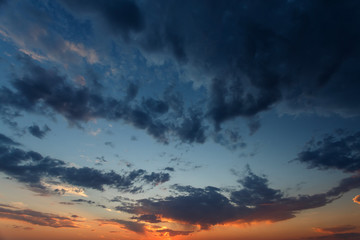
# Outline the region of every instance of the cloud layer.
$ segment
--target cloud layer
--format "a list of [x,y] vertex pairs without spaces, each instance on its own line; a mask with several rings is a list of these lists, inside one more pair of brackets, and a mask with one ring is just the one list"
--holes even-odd
[[142,191],[142,185],[146,184],[155,185],[163,183],[170,179],[169,173],[157,173],[153,172],[149,174],[143,169],[134,170],[120,175],[113,171],[105,172],[93,168],[85,167],[78,168],[69,166],[65,161],[43,156],[39,153],[32,151],[25,151],[19,148],[13,147],[14,141],[2,135],[2,140],[0,143],[0,170],[18,181],[26,184],[33,190],[44,193],[49,191],[43,182],[54,180],[80,187],[96,189],[103,192],[105,187],[111,187],[123,192],[137,192]]
[[327,205],[345,193],[349,191],[360,187],[360,177],[358,175],[343,179],[337,186],[324,193],[309,195],[300,195],[296,197],[287,197],[282,191],[270,188],[267,179],[256,175],[249,170],[248,175],[238,181],[242,184],[242,189],[230,191],[230,197],[227,197],[225,193],[221,189],[209,186],[205,188],[196,188],[189,186],[173,185],[171,189],[175,191],[174,195],[163,198],[141,199],[133,203],[125,201],[115,209],[122,211],[138,215],[132,219],[138,219],[147,222],[163,218],[185,223],[192,225],[200,225],[202,229],[207,229],[213,225],[222,224],[229,222],[243,222],[247,223],[257,221],[268,221],[275,222],[294,218],[298,212],[308,209],[318,208]]

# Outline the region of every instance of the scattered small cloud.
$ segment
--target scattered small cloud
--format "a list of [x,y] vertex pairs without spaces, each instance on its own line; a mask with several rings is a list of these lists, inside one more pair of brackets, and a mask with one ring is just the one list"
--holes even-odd
[[114,143],[109,141],[108,141],[104,143],[105,145],[110,147],[113,148],[115,147]]
[[33,136],[38,138],[41,139],[49,132],[52,130],[45,124],[42,129],[38,126],[39,125],[34,124],[33,125],[28,127],[28,130]]

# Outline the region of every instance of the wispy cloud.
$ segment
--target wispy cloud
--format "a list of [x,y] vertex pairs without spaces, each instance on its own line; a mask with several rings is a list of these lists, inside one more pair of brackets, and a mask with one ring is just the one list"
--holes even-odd
[[[141,191],[144,184],[157,185],[169,181],[170,177],[169,173],[157,173],[153,172],[149,173],[142,169],[134,170],[122,175],[118,174],[113,171],[105,172],[93,168],[85,167],[78,168],[70,166],[64,161],[43,156],[39,153],[32,151],[27,151],[11,146],[16,143],[6,136],[1,135],[0,142],[0,171],[25,184],[32,190],[36,191],[43,194],[56,193],[68,193],[72,192],[78,194],[85,194],[77,188],[63,186],[64,183],[83,188],[90,188],[103,191],[105,186],[114,188],[120,191],[129,192],[136,192]],[[43,182],[52,182],[52,180],[59,182],[57,187],[52,184],[44,185]]]
[[7,219],[16,220],[25,222],[36,225],[45,226],[56,228],[77,228],[76,220],[69,217],[60,216],[56,214],[46,213],[36,211],[29,209],[21,209],[7,205],[2,204],[0,207],[0,218]]

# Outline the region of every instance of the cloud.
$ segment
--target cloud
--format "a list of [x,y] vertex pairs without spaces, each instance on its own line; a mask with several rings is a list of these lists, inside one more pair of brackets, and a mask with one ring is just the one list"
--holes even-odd
[[173,172],[176,170],[172,167],[167,167],[165,168],[164,169],[164,170],[172,172]]
[[129,83],[128,87],[127,87],[125,100],[128,102],[129,101],[131,101],[136,97],[139,90],[139,86],[131,82],[132,83]]
[[[149,62],[155,54],[167,59],[174,59],[185,73],[185,78],[193,81],[195,85],[204,85],[208,90],[209,100],[204,108],[207,116],[218,129],[223,122],[239,117],[252,117],[275,107],[282,111],[292,113],[311,112],[319,114],[338,114],[342,116],[359,115],[359,97],[355,89],[359,87],[358,79],[360,72],[356,64],[359,60],[360,48],[357,43],[360,39],[360,32],[357,26],[360,21],[358,11],[359,1],[346,1],[329,3],[322,1],[291,1],[281,0],[271,4],[264,1],[211,1],[164,1],[159,0],[157,5],[152,2],[108,1],[102,4],[95,1],[63,1],[73,10],[94,14],[88,17],[99,29],[109,27],[116,37],[119,33],[148,57]],[[121,12],[127,10],[128,14],[113,16],[115,9]],[[197,9],[196,13],[188,9]]]
[[36,225],[45,226],[56,228],[77,228],[75,220],[68,217],[65,217],[54,214],[49,213],[45,213],[31,210],[32,209],[21,209],[2,204],[0,207],[0,218],[7,219],[16,220],[25,222]]
[[340,225],[342,226],[330,227],[324,228],[316,227],[318,228],[313,228],[314,231],[322,233],[328,233],[335,234],[339,233],[348,232],[357,229],[357,226],[349,225]]
[[[162,118],[162,115],[168,112],[167,104],[161,100],[155,100],[151,98],[144,99],[144,104],[140,104],[132,106],[128,103],[128,99],[119,100],[111,97],[106,97],[86,86],[74,86],[66,77],[62,75],[55,69],[46,69],[40,66],[27,57],[22,57],[21,60],[25,66],[25,74],[21,77],[16,77],[12,82],[14,90],[6,87],[0,88],[0,99],[2,102],[0,109],[12,109],[20,111],[33,112],[46,115],[56,113],[62,115],[72,124],[79,126],[83,123],[93,119],[101,118],[109,120],[121,120],[139,129],[143,129],[150,135],[160,142],[167,143],[170,135],[183,142],[193,143],[194,142],[202,143],[206,140],[205,129],[201,120],[201,115],[192,111],[182,116],[182,119]],[[90,132],[94,136],[100,133],[101,129]],[[6,115],[6,110],[0,112]]]
[[106,24],[109,28],[114,34],[121,34],[123,37],[128,38],[128,35],[132,32],[136,32],[141,31],[144,27],[143,17],[138,6],[137,6],[135,2],[128,0],[124,0],[118,1],[112,0],[104,2],[100,2],[95,0],[85,1],[81,0],[79,1],[63,0],[61,1],[78,13],[80,12],[87,13],[98,13],[101,18]]
[[302,152],[300,152],[295,160],[307,164],[309,168],[316,168],[324,170],[329,169],[337,169],[341,170],[345,172],[355,172],[360,170],[360,131],[352,134],[348,134],[326,135],[323,139],[319,140],[312,140],[307,144]]
[[302,240],[345,240],[343,239],[350,240],[355,240],[359,239],[360,235],[360,233],[336,233],[338,234],[333,234],[325,236],[321,236],[305,238],[301,239]]
[[354,202],[360,204],[360,195],[358,195],[354,197],[353,200]]
[[141,199],[134,202],[119,199],[115,200],[121,204],[115,208],[117,210],[137,215],[134,219],[138,219],[142,216],[149,216],[159,218],[164,218],[192,225],[200,225],[202,229],[207,229],[214,225],[232,222],[237,222],[250,223],[256,221],[265,221],[276,222],[294,218],[296,214],[304,210],[316,208],[324,206],[339,198],[342,194],[356,188],[360,188],[360,176],[355,176],[344,179],[335,187],[324,193],[309,195],[301,195],[294,197],[285,196],[284,192],[269,187],[267,179],[263,176],[256,175],[248,168],[248,175],[238,181],[243,187],[238,190],[232,190],[225,194],[221,189],[209,186],[205,188],[195,188],[190,186],[172,185],[173,195],[162,198]]
[[103,192],[105,186],[114,188],[120,191],[129,192],[136,192],[141,191],[144,184],[156,185],[168,181],[171,176],[167,173],[155,173],[153,172],[149,174],[143,169],[134,170],[120,175],[113,171],[105,172],[93,168],[85,167],[76,168],[70,166],[62,160],[55,159],[48,157],[44,157],[39,153],[32,151],[25,151],[21,149],[13,147],[10,141],[10,145],[6,145],[0,146],[0,171],[17,180],[28,185],[31,190],[38,191],[44,194],[48,193],[48,188],[42,182],[50,179],[54,179],[59,181],[65,183],[80,187],[96,189]]
[[38,125],[34,124],[33,125],[28,127],[28,131],[34,136],[40,139],[41,139],[50,131],[52,130],[45,124],[43,127],[43,129],[40,129],[40,127]]
[[98,221],[102,224],[112,224],[119,225],[124,228],[128,230],[132,231],[136,233],[143,234],[145,233],[145,225],[141,223],[130,221],[123,220],[119,219],[99,219]]
[[106,209],[108,209],[105,205],[99,204],[95,202],[90,200],[80,199],[73,199],[75,200],[71,200],[71,202],[61,202],[61,204],[68,205],[73,205],[74,203],[79,204],[85,203],[91,205],[92,205]]
[[168,229],[160,229],[162,230],[157,230],[155,231],[163,234],[160,236],[168,236],[172,237],[173,236],[184,235],[188,235],[194,232],[192,231],[179,231]]
[[[162,95],[156,92],[156,97],[145,98],[139,102],[133,101],[138,97],[139,85],[134,82],[129,83],[122,99],[102,96],[94,86],[74,86],[56,70],[48,70],[27,62],[27,71],[13,81],[13,88],[3,87],[0,91],[0,99],[3,104],[2,109],[9,108],[19,111],[38,112],[50,111],[63,115],[69,122],[77,124],[98,118],[122,121],[146,132],[160,142],[167,143],[174,138],[182,142],[193,143],[204,143],[212,130],[220,131],[227,121],[243,118],[249,121],[250,135],[254,133],[261,125],[257,117],[264,112],[277,107],[279,111],[293,114],[307,112],[323,115],[337,114],[344,117],[358,115],[360,98],[358,93],[360,72],[357,66],[360,54],[358,24],[360,17],[356,10],[360,3],[356,1],[343,1],[329,4],[322,1],[292,1],[280,0],[270,4],[265,1],[199,1],[161,1],[154,2],[128,0],[99,2],[94,0],[86,1],[61,0],[61,7],[55,3],[52,10],[61,9],[66,13],[53,16],[30,2],[19,8],[11,5],[13,11],[7,11],[2,18],[1,32],[14,42],[17,47],[34,59],[44,55],[48,59],[78,66],[85,60],[88,65],[101,62],[95,50],[84,43],[67,39],[62,35],[80,31],[81,39],[94,39],[98,36],[112,42],[111,46],[129,47],[150,63],[154,56],[160,56],[164,62],[175,61],[183,79],[194,82],[194,86],[201,86],[206,95],[194,113],[192,109],[184,103],[182,95],[166,90]],[[73,16],[72,24],[65,25],[69,30],[65,33],[61,31],[65,26],[49,27]],[[18,20],[23,17],[30,20],[19,27]],[[198,95],[195,89],[185,95]],[[102,44],[94,48],[105,49]]]
[[109,141],[108,141],[104,143],[105,145],[110,147],[113,148],[115,147],[114,143]]
[[20,144],[14,141],[10,138],[0,133],[0,145],[10,145],[19,146]]
[[25,227],[16,225],[13,225],[13,228],[16,229],[30,230],[31,230],[35,229],[30,227]]
[[145,215],[141,215],[138,217],[133,217],[130,219],[136,219],[137,221],[141,221],[151,223],[157,223],[161,222],[161,219],[157,217],[159,216],[157,216],[152,214],[143,214]]
[[[41,62],[53,61],[67,66],[72,65],[78,66],[82,62],[86,62],[90,64],[94,64],[99,62],[99,58],[95,50],[86,46],[82,43],[69,41],[59,29],[65,27],[62,25],[63,21],[48,12],[39,9],[39,5],[28,2],[25,4],[19,5],[15,2],[8,2],[7,7],[12,11],[4,11],[1,17],[1,21],[0,28],[7,41],[11,42],[19,51],[25,54],[34,60]],[[80,26],[78,25],[67,24],[68,30],[71,29],[78,31],[82,34],[86,35],[85,27],[76,28]],[[18,23],[18,19],[22,18],[25,18],[29,20],[20,25]]]

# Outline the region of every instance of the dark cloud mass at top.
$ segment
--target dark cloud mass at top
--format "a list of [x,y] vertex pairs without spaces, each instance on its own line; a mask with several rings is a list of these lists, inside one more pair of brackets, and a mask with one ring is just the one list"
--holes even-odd
[[[359,45],[360,33],[358,26],[360,22],[359,1],[287,1],[283,0],[271,1],[192,1],[145,1],[138,4],[144,17],[145,26],[134,41],[142,48],[150,52],[160,52],[174,56],[182,64],[187,64],[199,69],[211,77],[210,88],[210,100],[207,113],[217,126],[225,121],[239,116],[248,117],[269,109],[276,104],[283,101],[293,110],[351,115],[359,113],[358,95],[355,90],[359,85],[357,80],[360,74],[356,64],[359,60]],[[93,11],[104,11],[101,8]]]
[[[358,27],[360,23],[360,3],[356,1],[288,1],[284,0],[268,1],[209,1],[205,0],[195,1],[174,1],[161,0],[157,1],[111,1],[101,2],[93,1],[63,1],[71,9],[95,13],[109,25],[126,33],[133,31],[134,35],[128,39],[132,44],[149,53],[160,53],[166,56],[172,56],[183,66],[194,68],[203,73],[203,77],[191,76],[192,80],[204,84],[208,88],[209,100],[203,109],[204,113],[215,125],[217,130],[224,121],[240,117],[252,117],[283,102],[287,112],[311,112],[321,114],[337,113],[343,116],[358,115],[360,98],[355,89],[359,89],[359,80],[360,72],[356,66],[360,55],[359,47],[360,31]],[[167,107],[149,99],[145,104],[153,111],[166,112]],[[109,9],[119,9],[119,13],[128,10],[126,14],[118,14],[116,18]],[[200,137],[196,140],[202,142],[204,138]]]
[[[104,96],[93,86],[74,86],[67,81],[67,76],[61,74],[55,69],[46,69],[28,60],[23,60],[28,70],[13,80],[14,91],[6,86],[1,88],[0,99],[3,104],[0,110],[3,115],[9,114],[9,107],[28,111],[47,112],[46,107],[64,116],[74,124],[94,118],[104,118],[110,120],[121,120],[145,131],[160,142],[167,143],[174,137],[178,140],[190,143],[204,143],[209,135],[209,123],[212,122],[215,130],[219,131],[224,122],[242,116],[248,120],[251,135],[260,127],[259,121],[253,121],[260,113],[276,107],[281,110],[289,113],[310,112],[321,114],[338,114],[342,116],[358,115],[360,109],[358,92],[360,72],[357,66],[360,54],[358,43],[360,39],[360,3],[356,1],[288,1],[282,0],[270,1],[214,1],[200,0],[170,1],[166,0],[150,1],[132,1],[128,0],[114,1],[75,1],[61,0],[62,6],[76,18],[89,20],[94,30],[93,34],[101,34],[114,41],[120,35],[125,41],[125,45],[130,46],[147,55],[150,62],[152,54],[159,54],[165,58],[173,58],[183,70],[186,77],[198,85],[204,86],[207,93],[207,100],[201,103],[195,110],[184,106],[182,94],[165,93],[163,99],[151,97],[143,99],[140,104],[131,104],[138,94],[139,86],[135,81],[130,81],[124,97],[119,99]],[[69,51],[75,46],[66,41],[61,46]],[[48,45],[43,38],[37,45],[49,49]],[[48,26],[40,18],[35,20],[38,25]],[[59,52],[53,55],[62,56]],[[107,28],[111,32],[103,32]]]

